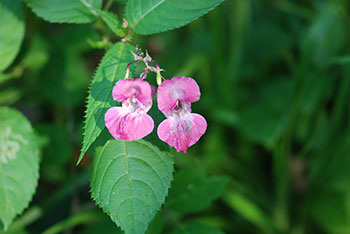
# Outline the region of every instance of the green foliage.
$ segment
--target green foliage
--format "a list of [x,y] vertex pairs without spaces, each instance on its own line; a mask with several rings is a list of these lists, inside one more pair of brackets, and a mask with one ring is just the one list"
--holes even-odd
[[25,25],[24,21],[22,5],[21,0],[4,0],[0,2],[0,21],[3,25],[0,31],[0,72],[4,70],[12,63],[16,56],[19,51],[24,35]]
[[111,218],[111,219],[127,233],[145,233],[149,224],[163,203],[168,192],[172,178],[173,168],[172,158],[169,153],[162,152],[151,144],[144,141],[136,141],[130,142],[113,140],[107,142],[105,146],[98,149],[93,162],[91,181],[91,193],[93,198],[99,205]]
[[87,101],[87,105],[84,128],[84,136],[82,150],[78,162],[79,163],[90,146],[100,134],[105,127],[104,118],[105,113],[114,103],[112,96],[112,89],[117,81],[124,78],[127,64],[133,61],[133,56],[130,51],[134,48],[130,44],[122,43],[117,43],[107,51],[97,69],[90,87],[89,95]]
[[91,6],[89,6],[89,10],[90,8],[92,11],[97,13],[103,20],[112,31],[113,32],[118,36],[122,37],[125,36],[125,31],[116,15],[111,12],[100,10]]
[[[237,126],[240,132],[249,139],[255,142],[261,143],[269,147],[275,144],[277,139],[279,138],[286,124],[286,119],[288,116],[287,110],[290,100],[292,92],[292,83],[290,79],[283,78],[270,84],[266,84],[259,96],[248,105],[241,110],[239,114],[239,121],[237,122]],[[277,95],[280,98],[276,98]]]
[[[332,233],[346,234],[350,233],[350,170],[349,111],[350,89],[350,20],[348,0],[231,0],[227,1],[215,0],[97,0],[0,0],[0,107],[0,121],[0,234],[8,225],[7,233],[124,233],[120,227],[132,233],[131,229],[148,234],[175,233],[220,233],[285,234]],[[207,133],[185,154],[176,152],[158,138],[157,127],[166,117],[158,110],[156,93],[149,114],[154,119],[155,129],[143,141],[131,142],[115,141],[105,127],[104,114],[107,109],[120,103],[113,101],[111,93],[116,81],[124,78],[126,65],[134,60],[131,52],[137,46],[150,54],[156,63],[166,70],[161,73],[167,79],[176,76],[190,76],[196,80],[201,90],[201,100],[191,105],[192,111],[203,115],[208,123]],[[19,218],[14,217],[27,207],[38,179],[38,151],[42,147],[40,170],[40,185],[30,207]],[[127,172],[132,179],[140,177],[142,182],[131,180],[130,186],[120,175]],[[106,213],[96,205],[89,193],[89,174],[92,178],[90,189],[93,196]],[[140,63],[132,74],[136,78],[145,68]],[[20,110],[33,124],[36,136],[23,116],[13,109]],[[76,166],[81,147],[87,156]],[[174,180],[169,188],[173,167],[172,158],[176,159]],[[191,22],[184,29],[144,36],[180,27]],[[146,80],[157,87],[153,73]],[[131,222],[133,217],[141,220],[138,226]],[[129,199],[116,208],[125,196]],[[160,158],[169,160],[164,167]],[[15,150],[18,158],[10,160]],[[131,203],[138,209],[131,213]],[[144,182],[150,183],[156,195]],[[194,20],[212,9],[211,13]],[[134,159],[135,155],[148,163]],[[125,157],[128,163],[128,172],[125,166]],[[128,153],[123,154],[125,143]],[[7,206],[3,195],[11,204]]]
[[217,176],[207,177],[202,170],[182,170],[184,171],[179,171],[175,174],[173,183],[166,203],[166,207],[172,210],[181,212],[182,213],[193,212],[197,212],[209,207],[212,201],[222,196],[225,191],[228,181],[228,177]]
[[190,223],[186,225],[179,227],[174,231],[173,230],[172,234],[180,234],[184,233],[189,234],[223,234],[223,232],[217,229],[206,225],[195,223]]
[[39,177],[39,150],[33,130],[29,122],[22,114],[15,110],[5,107],[1,107],[0,110],[0,201],[0,218],[6,230],[16,216],[21,213],[28,205],[31,200],[37,185],[37,181]]
[[326,229],[329,233],[346,234],[350,232],[350,189],[347,193],[333,192],[329,192],[331,191],[321,193],[316,197],[313,203],[312,212],[313,218],[318,224]]
[[[83,3],[79,0],[62,0],[58,1],[54,0],[24,0],[27,4],[33,11],[36,15],[42,18],[47,21],[54,23],[88,23],[94,21],[96,18]],[[85,0],[90,4],[96,8],[101,8],[102,0]]]
[[193,1],[179,0],[128,0],[126,7],[126,18],[130,27],[134,29],[137,33],[147,35],[166,31],[177,28],[189,23],[212,10],[224,0],[191,0]]

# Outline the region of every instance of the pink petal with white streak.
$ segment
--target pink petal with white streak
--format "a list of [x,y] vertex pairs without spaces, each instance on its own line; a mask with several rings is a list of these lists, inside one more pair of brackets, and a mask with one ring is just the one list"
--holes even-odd
[[138,78],[136,79],[128,78],[130,79],[119,80],[115,85],[112,93],[114,100],[121,102],[126,100],[134,96],[144,105],[147,105],[152,99],[152,91],[151,87],[148,82]]
[[140,139],[151,133],[154,127],[154,123],[152,118],[148,114],[133,113],[127,112],[121,107],[112,107],[106,112],[105,117],[105,124],[107,128],[111,134],[115,139],[123,139],[127,141],[131,141]]
[[168,114],[175,106],[178,100],[184,102],[189,103],[198,101],[200,98],[200,90],[198,85],[194,79],[185,77],[175,77],[170,80],[166,80],[162,82],[158,89],[158,93],[157,100],[159,109],[165,114]]
[[188,148],[189,147],[196,143],[205,132],[207,127],[207,123],[205,119],[201,115],[197,114],[188,114],[187,117],[181,118],[181,119],[176,117],[170,116],[160,124],[157,130],[158,137],[163,141],[167,143],[171,146],[175,148],[178,152],[182,152],[186,153]]

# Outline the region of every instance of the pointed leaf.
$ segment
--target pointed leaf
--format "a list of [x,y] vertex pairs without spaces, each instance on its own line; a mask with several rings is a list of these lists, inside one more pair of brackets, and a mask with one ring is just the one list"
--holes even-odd
[[19,51],[20,47],[24,34],[24,26],[23,11],[22,4],[20,0],[2,0],[0,3],[0,23],[1,27],[0,34],[0,71],[4,70],[12,63],[16,56]]
[[104,147],[98,148],[97,153],[94,158],[91,180],[91,189],[92,197],[99,205],[111,218],[114,222],[124,230],[126,234],[135,233],[145,233],[149,224],[163,203],[168,192],[172,178],[173,169],[173,161],[170,154],[159,150],[158,148],[143,140],[130,142],[113,140],[107,142]]
[[[24,0],[33,11],[36,15],[42,18],[47,21],[54,23],[87,23],[91,22],[96,19],[96,18],[88,8],[79,0]],[[102,0],[84,0],[96,8],[101,8],[102,4]]]
[[113,87],[117,81],[124,78],[127,64],[133,61],[133,56],[131,52],[133,48],[131,45],[123,43],[117,43],[108,50],[98,67],[91,85],[87,103],[87,107],[85,119],[83,144],[82,149],[77,165],[81,161],[85,153],[93,142],[95,141],[105,127],[104,116],[107,109],[116,104],[112,97],[112,91]]
[[221,3],[224,0],[190,0],[192,1],[184,0],[128,0],[126,7],[126,18],[131,28],[134,28],[137,33],[147,35],[165,31],[180,27],[193,21],[194,20],[207,13]]
[[5,107],[1,107],[0,110],[0,202],[0,218],[6,230],[16,216],[22,212],[28,205],[35,191],[37,185],[39,165],[38,146],[31,126],[29,122],[22,114],[15,110]]
[[93,12],[94,12],[99,15],[102,19],[107,25],[116,35],[121,37],[125,36],[125,31],[116,15],[114,13],[106,11],[104,11],[89,5],[85,5]]

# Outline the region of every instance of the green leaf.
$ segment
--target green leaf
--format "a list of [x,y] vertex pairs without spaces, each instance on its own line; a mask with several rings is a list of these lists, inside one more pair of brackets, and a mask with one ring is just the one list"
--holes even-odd
[[[42,18],[47,21],[54,23],[88,23],[94,21],[96,18],[86,6],[79,0],[58,0],[60,1],[54,0],[24,0],[33,11],[36,15]],[[102,4],[102,0],[85,0],[90,4],[96,8],[101,8]]]
[[276,228],[271,221],[269,216],[262,211],[259,207],[250,200],[241,194],[240,194],[236,191],[229,191],[225,196],[224,198],[228,206],[238,213],[246,219],[258,227],[266,233],[277,233],[277,229]]
[[329,233],[346,234],[350,233],[350,191],[343,193],[332,191],[322,191],[312,198],[313,199],[312,206],[312,218],[322,227],[326,229]]
[[167,199],[166,206],[167,208],[181,212],[197,212],[206,208],[209,207],[212,201],[220,197],[225,191],[228,180],[228,177],[216,176],[207,177],[203,171],[195,170],[184,170],[176,173],[174,177],[174,181],[172,185],[172,188],[169,193],[169,198]]
[[216,228],[201,224],[197,223],[190,223],[186,225],[179,227],[172,232],[172,234],[184,234],[182,233],[191,234],[223,234],[223,232]]
[[83,146],[77,164],[81,161],[85,153],[93,142],[94,142],[104,128],[105,128],[104,115],[108,108],[116,104],[112,97],[112,91],[113,87],[117,81],[124,78],[126,70],[126,66],[133,61],[133,56],[131,52],[133,48],[131,45],[123,43],[117,43],[108,50],[98,67],[93,80],[91,86],[88,98],[87,105],[84,128]]
[[292,96],[292,91],[293,84],[291,79],[280,79],[280,80],[266,84],[262,89],[259,98],[252,99],[250,104],[244,106],[238,113],[240,114],[238,123],[236,123],[240,133],[248,139],[254,142],[260,143],[268,147],[272,147],[277,141],[284,129],[288,118],[289,103]]
[[0,218],[6,230],[16,216],[22,212],[28,205],[35,191],[37,185],[39,165],[38,146],[31,126],[29,122],[22,114],[15,110],[5,107],[1,107],[0,110],[0,202]]
[[114,222],[124,230],[126,234],[133,233],[145,233],[149,224],[163,203],[168,192],[172,178],[173,169],[173,160],[169,153],[163,152],[151,144],[141,140],[129,142],[123,141],[112,140],[107,142],[105,146],[98,148],[95,156],[93,162],[91,181],[91,193],[93,198],[97,203],[111,218]]
[[88,8],[93,12],[94,12],[100,16],[107,25],[116,35],[121,37],[125,36],[125,31],[116,15],[114,13],[101,10],[96,8],[92,6],[87,5]]
[[25,29],[24,25],[24,21],[22,4],[20,0],[2,0],[0,3],[0,22],[1,26],[0,35],[0,71],[4,70],[12,63],[16,56],[19,51],[20,47],[24,34]]
[[213,9],[224,0],[190,0],[192,1],[184,0],[128,0],[126,7],[126,18],[130,27],[134,29],[137,33],[147,35],[162,32],[183,26],[193,21]]

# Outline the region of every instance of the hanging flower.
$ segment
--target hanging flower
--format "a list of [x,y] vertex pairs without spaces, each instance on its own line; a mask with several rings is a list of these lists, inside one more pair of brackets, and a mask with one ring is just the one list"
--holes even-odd
[[131,141],[140,139],[151,133],[154,127],[153,119],[147,114],[152,105],[152,99],[154,92],[148,82],[138,78],[134,79],[128,78],[129,79],[119,80],[114,87],[112,95],[114,100],[122,103],[122,107],[113,107],[108,110],[105,115],[105,124],[112,136],[116,139],[123,139],[127,141]]
[[200,100],[200,90],[198,85],[194,79],[185,77],[175,77],[170,80],[166,80],[162,82],[158,89],[158,96],[157,98],[159,110],[168,118],[159,125],[157,132],[160,139],[176,149],[179,152],[187,152],[188,147],[189,147],[196,143],[205,132],[207,127],[207,123],[204,117],[198,114],[191,113],[191,103]]

